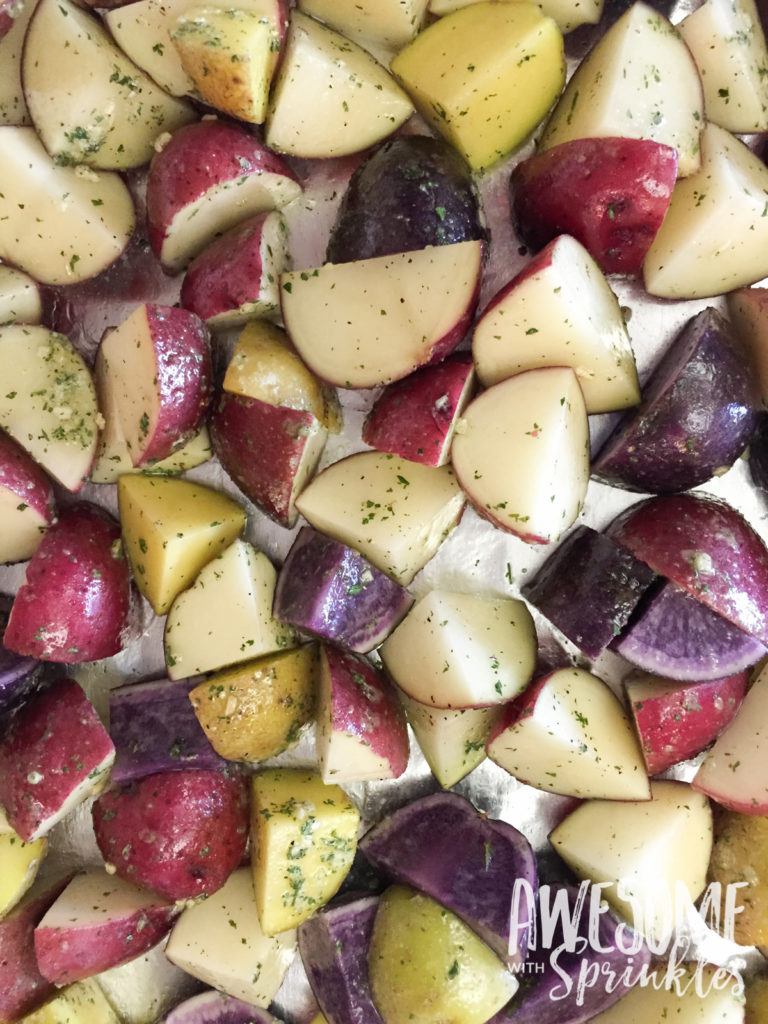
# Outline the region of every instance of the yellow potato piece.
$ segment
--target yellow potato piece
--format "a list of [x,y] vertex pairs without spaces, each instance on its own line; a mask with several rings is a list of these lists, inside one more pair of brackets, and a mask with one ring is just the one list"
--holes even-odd
[[743,908],[733,917],[733,937],[738,944],[749,945],[768,945],[768,817],[747,815],[719,809],[715,817],[715,836],[707,881],[721,883],[724,898],[729,884],[747,883],[738,893],[737,904]]
[[70,985],[60,991],[40,1008],[22,1019],[22,1024],[120,1024],[119,1019],[94,979],[89,978]]
[[390,69],[410,95],[423,117],[462,153],[475,171],[491,166],[523,142],[544,117],[560,93],[566,79],[562,36],[555,22],[532,4],[521,0],[513,3],[485,2],[465,7],[435,22],[395,57]]
[[43,838],[27,843],[9,827],[8,831],[0,833],[0,919],[13,908],[33,882],[47,849],[47,840]]
[[257,910],[262,931],[269,936],[296,926],[325,904],[337,891],[350,868],[356,851],[359,813],[347,795],[339,786],[325,784],[316,772],[293,769],[270,769],[257,774],[252,781],[252,865]]
[[234,500],[206,486],[172,477],[136,475],[122,475],[118,481],[118,503],[125,547],[140,591],[148,600],[157,614],[165,614],[178,593],[191,583],[202,567],[237,538],[245,526],[246,516],[244,509]]
[[258,762],[277,755],[297,743],[301,729],[314,715],[318,667],[317,646],[313,644],[266,656],[213,675],[190,692],[190,698],[196,715],[212,746],[224,758],[231,761]]

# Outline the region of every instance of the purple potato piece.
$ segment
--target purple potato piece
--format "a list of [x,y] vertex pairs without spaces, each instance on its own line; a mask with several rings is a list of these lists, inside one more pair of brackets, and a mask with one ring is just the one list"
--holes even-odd
[[356,653],[367,653],[380,644],[403,618],[414,601],[405,589],[380,571],[354,550],[308,527],[303,527],[298,534],[279,573],[273,604],[273,615],[278,619]]
[[521,878],[535,891],[537,884],[537,869],[534,853],[527,839],[516,829],[505,822],[485,817],[467,800],[453,792],[441,792],[418,799],[394,812],[370,830],[360,841],[360,848],[372,864],[395,880],[425,893],[459,916],[504,960],[514,964],[524,960],[528,942],[528,926],[523,926],[515,937],[510,932],[510,910],[515,880]]
[[222,992],[210,990],[189,998],[175,1007],[164,1019],[164,1024],[281,1024],[267,1010],[244,1002]]
[[749,458],[750,473],[753,483],[764,492],[768,493],[768,413],[762,411],[758,417],[758,423],[750,443]]
[[761,642],[740,629],[669,581],[665,581],[645,602],[627,628],[611,645],[613,650],[634,665],[657,675],[680,681],[700,681],[731,676],[754,664],[768,652]]
[[160,772],[193,768],[217,770],[226,767],[227,762],[215,752],[197,718],[189,698],[190,692],[200,680],[162,680],[124,686],[113,690],[110,696],[110,734],[116,749],[116,757],[111,776],[113,782],[124,783]]
[[657,576],[652,570],[609,537],[586,526],[578,526],[544,563],[533,578],[522,589],[522,595],[590,659],[598,657],[623,629],[640,600]]
[[757,425],[758,401],[749,360],[724,317],[711,306],[688,321],[644,385],[641,405],[624,414],[599,451],[592,465],[592,474],[602,482],[648,493],[670,494],[691,489],[730,467],[745,449]]
[[468,166],[460,155],[444,141],[426,136],[411,135],[389,140],[375,149],[353,174],[341,204],[329,241],[326,258],[328,262],[339,263],[419,249],[429,246],[479,239],[488,240],[488,234],[482,220],[478,195]]
[[[595,921],[597,910],[591,908],[591,894],[600,903],[600,890],[588,891],[580,913],[578,907],[579,888],[571,885],[549,885],[540,887],[539,899],[548,899],[549,916],[553,917],[559,900],[567,900],[568,929],[564,930],[560,916],[550,938],[543,926],[540,905],[536,913],[536,948],[530,948],[523,970],[516,974],[521,986],[510,1003],[489,1020],[488,1024],[582,1024],[610,1007],[628,992],[640,975],[641,968],[650,964],[651,956],[647,945],[624,924],[620,945],[617,935],[620,921],[604,908],[600,911],[598,929],[599,946],[606,952],[599,952],[589,933],[590,916]],[[612,991],[607,990],[611,973],[620,980]],[[621,951],[633,949],[636,944],[638,950],[630,953]]]
[[346,901],[323,909],[300,925],[298,933],[299,950],[313,993],[328,1024],[382,1024],[382,1018],[374,1004],[370,988],[367,955],[379,900],[378,895],[352,896]]
[[[0,645],[0,716],[15,709],[38,688],[43,665],[39,660],[31,657],[17,654]],[[0,635],[4,632],[13,600],[13,596],[1,594],[0,599]]]

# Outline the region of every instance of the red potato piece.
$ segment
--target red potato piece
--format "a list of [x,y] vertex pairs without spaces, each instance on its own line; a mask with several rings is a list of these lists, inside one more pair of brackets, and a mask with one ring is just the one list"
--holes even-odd
[[272,612],[276,618],[350,650],[366,653],[379,645],[401,620],[411,606],[413,599],[405,589],[374,566],[353,549],[309,527],[302,527],[287,555],[278,577]]
[[188,267],[181,287],[181,305],[204,320],[212,327],[232,327],[240,325],[252,318],[271,316],[280,306],[278,282],[287,262],[287,234],[284,221],[276,210],[256,216],[226,232],[203,250]]
[[210,432],[213,449],[227,473],[247,497],[282,526],[293,527],[297,517],[295,501],[314,472],[326,442],[327,430],[311,412],[273,405],[255,398],[222,392],[214,408],[210,422]]
[[69,881],[68,874],[37,881],[14,910],[0,921],[0,1022],[4,1024],[18,1020],[35,1010],[50,996],[54,994],[55,988],[40,972],[34,948],[34,929],[38,923]]
[[576,139],[536,154],[518,164],[510,179],[512,211],[521,237],[534,250],[540,249],[559,234],[569,234],[582,243],[605,273],[635,274],[640,271],[647,251],[666,213],[677,176],[678,158],[675,148],[647,139],[607,137]]
[[748,675],[745,671],[724,678],[686,683],[648,675],[626,682],[626,693],[640,740],[647,771],[650,776],[658,775],[673,765],[694,756],[710,744],[732,719],[739,707],[746,691]]
[[46,529],[54,520],[56,510],[52,483],[43,470],[21,446],[8,434],[0,429],[0,563],[20,561],[30,558],[39,545]]
[[76,682],[64,678],[30,698],[8,722],[0,749],[0,804],[5,808],[10,825],[26,841],[31,841],[45,834],[72,809],[100,788],[114,759],[114,747],[94,708]]
[[99,870],[76,875],[48,910],[35,929],[34,938],[35,951],[41,973],[58,987],[86,978],[124,963],[148,951],[169,931],[178,909],[152,894],[118,878]]
[[99,797],[92,810],[97,843],[105,861],[113,866],[118,876],[171,900],[191,899],[218,891],[243,857],[248,833],[248,791],[245,776],[202,770],[189,770],[154,774],[121,788],[110,790]]
[[317,717],[317,752],[323,782],[340,783],[400,778],[406,769],[409,755],[409,744],[405,713],[388,678],[361,656],[323,644],[320,659],[320,682]]
[[238,125],[214,119],[209,119],[181,128],[152,160],[147,186],[147,208],[150,246],[169,272],[179,272],[217,236],[258,213],[282,207],[300,194],[301,186],[290,168],[251,132]]
[[515,880],[522,877],[535,892],[537,884],[536,860],[527,839],[510,824],[481,815],[469,801],[452,792],[444,792],[419,799],[397,810],[371,829],[361,840],[360,849],[374,866],[399,882],[422,891],[458,915],[505,961],[517,963],[526,957],[529,930],[522,923],[517,935],[511,935],[511,900]]
[[624,415],[602,446],[592,464],[592,474],[605,483],[662,495],[690,489],[727,470],[745,450],[758,423],[758,396],[749,359],[726,319],[712,306],[690,319],[661,359],[645,385],[641,404]]
[[768,645],[768,550],[758,534],[741,514],[724,501],[702,493],[677,495],[652,498],[629,507],[608,526],[607,533],[655,571],[675,583],[692,596],[762,643]]
[[4,639],[5,647],[14,652],[61,663],[89,662],[109,657],[123,650],[133,605],[133,595],[128,564],[122,552],[120,527],[110,515],[93,504],[81,502],[66,508],[47,532],[27,568],[26,579],[14,601]]
[[380,451],[394,453],[410,460],[432,466],[440,466],[449,462],[451,442],[456,424],[471,396],[474,385],[474,373],[472,357],[467,353],[456,353],[442,362],[422,368],[399,381],[390,384],[377,399],[363,425],[362,438],[366,444]]
[[0,0],[0,40],[10,31],[14,24],[18,5],[16,0]]

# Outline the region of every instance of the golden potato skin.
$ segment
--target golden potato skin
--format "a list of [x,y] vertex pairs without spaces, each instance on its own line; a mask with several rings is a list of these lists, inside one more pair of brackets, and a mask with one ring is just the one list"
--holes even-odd
[[755,816],[719,809],[715,813],[715,837],[707,881],[722,883],[724,902],[726,885],[746,881],[748,886],[738,891],[737,904],[744,907],[734,918],[734,938],[737,943],[748,946],[768,944],[768,816]]

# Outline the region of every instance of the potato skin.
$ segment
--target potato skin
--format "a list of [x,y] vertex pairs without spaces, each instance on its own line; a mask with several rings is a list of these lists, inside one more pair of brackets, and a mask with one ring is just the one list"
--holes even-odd
[[334,263],[347,262],[439,245],[478,239],[488,242],[488,234],[483,222],[479,199],[468,167],[461,156],[443,141],[426,136],[413,135],[389,140],[375,149],[353,174],[332,230],[327,251],[327,261]]

